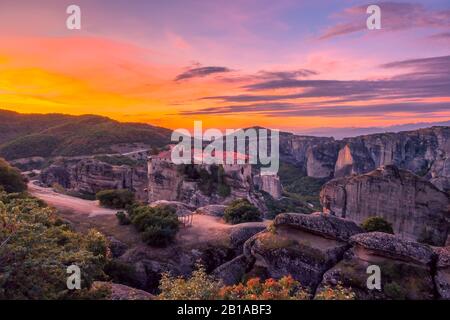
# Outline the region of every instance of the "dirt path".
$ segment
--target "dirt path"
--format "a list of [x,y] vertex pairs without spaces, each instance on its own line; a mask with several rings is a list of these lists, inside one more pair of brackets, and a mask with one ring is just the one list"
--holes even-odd
[[68,210],[82,213],[90,217],[94,217],[100,215],[115,215],[118,210],[114,210],[100,207],[97,201],[92,201],[74,197],[58,193],[54,191],[50,188],[45,188],[37,185],[33,183],[33,181],[28,184],[28,189],[30,193],[34,196],[43,200],[49,205],[54,207],[60,210],[66,211]]
[[[36,197],[41,199],[51,206],[57,209],[61,217],[71,222],[77,231],[85,232],[93,227],[108,236],[112,236],[130,245],[134,245],[143,244],[139,233],[135,230],[133,226],[122,226],[118,224],[117,219],[115,215],[118,210],[107,209],[99,206],[97,201],[86,200],[58,193],[49,188],[42,187],[30,182],[28,186],[30,193]],[[175,245],[188,246],[193,246],[210,242],[219,241],[227,236],[229,230],[232,226],[225,223],[219,218],[205,215],[194,215],[192,226],[186,227],[181,227],[179,232],[178,232]]]

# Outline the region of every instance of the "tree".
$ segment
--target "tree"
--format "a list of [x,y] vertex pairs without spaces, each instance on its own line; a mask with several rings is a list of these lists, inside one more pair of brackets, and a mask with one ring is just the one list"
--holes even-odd
[[233,201],[225,210],[224,213],[224,219],[227,223],[236,224],[246,222],[261,221],[261,217],[258,209],[253,205],[246,199],[241,199]]
[[[78,234],[60,220],[57,216],[54,209],[47,207],[35,198],[27,197],[19,194],[0,192],[0,225],[9,227],[0,227],[0,243],[4,244],[0,249],[0,299],[59,299],[88,298],[91,285],[94,280],[105,280],[103,269],[105,264],[109,258],[106,239],[101,233],[93,230],[89,231],[87,235]],[[82,290],[69,291],[66,284],[67,276],[66,270],[69,265],[77,265],[82,270],[81,277]]]
[[136,206],[129,210],[129,216],[132,223],[138,231],[142,232],[142,237],[143,241],[150,245],[163,247],[173,242],[179,229],[179,224],[178,217],[174,209],[168,206],[159,206],[155,207],[141,206]]
[[382,217],[374,216],[375,217],[370,217],[365,220],[361,225],[362,228],[367,232],[375,232],[375,231],[387,233],[392,234],[394,234],[393,227],[392,229],[392,224],[383,219]]
[[0,158],[0,189],[4,189],[7,192],[11,193],[18,192],[22,192],[26,190],[27,186],[25,180],[22,176],[19,170],[11,166],[2,158]]
[[100,203],[101,205],[109,208],[118,209],[122,209],[126,208],[134,203],[135,198],[133,192],[126,189],[120,189],[116,190],[103,190],[97,193],[96,198]]

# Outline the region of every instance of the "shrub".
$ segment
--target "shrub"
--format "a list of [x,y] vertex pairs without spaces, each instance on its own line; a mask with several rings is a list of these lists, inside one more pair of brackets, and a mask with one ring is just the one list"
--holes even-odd
[[205,268],[201,265],[197,265],[197,269],[192,274],[190,278],[186,279],[182,277],[173,277],[168,273],[163,273],[160,282],[160,287],[161,292],[158,298],[162,300],[213,300],[218,298],[220,289],[222,287],[222,283],[211,276],[206,274]]
[[120,225],[127,225],[131,224],[131,221],[125,212],[121,211],[120,211],[116,213],[116,216],[118,220]]
[[127,285],[133,287],[139,287],[139,282],[136,276],[136,271],[134,266],[128,264],[117,260],[110,260],[105,266],[104,270],[112,282]]
[[101,191],[96,194],[96,199],[99,200],[101,205],[105,207],[116,209],[123,209],[130,205],[134,203],[134,194],[130,191],[126,189],[119,189],[117,190],[105,190]]
[[131,221],[138,231],[143,232],[142,238],[145,243],[155,246],[166,246],[174,240],[179,228],[179,221],[174,209],[168,206],[149,207],[147,206],[136,206],[130,210],[129,214]]
[[310,294],[300,286],[299,282],[295,280],[290,276],[285,276],[278,281],[271,278],[266,280],[263,282],[258,278],[253,278],[248,280],[245,285],[241,283],[237,285],[223,287],[219,293],[219,298],[227,300],[307,300],[310,298]]
[[224,213],[224,219],[227,223],[236,224],[246,222],[261,221],[259,210],[246,199],[241,199],[233,201],[225,210]]
[[317,293],[314,299],[317,300],[354,300],[356,299],[356,295],[351,288],[349,288],[343,287],[342,283],[337,283],[337,285],[333,287],[327,285]]
[[[92,230],[86,235],[79,234],[71,230],[58,219],[54,209],[44,206],[36,199],[17,194],[7,194],[0,191],[0,226],[0,243],[2,243],[0,258],[0,299],[69,299],[79,297],[81,291],[88,294],[88,290],[94,280],[105,280],[103,269],[108,257],[106,240],[102,234]],[[73,264],[78,266],[82,269],[81,278],[81,285],[83,290],[68,291],[66,283],[67,277],[66,268]]]
[[7,192],[11,193],[18,192],[22,192],[26,190],[27,186],[24,179],[21,174],[19,170],[9,165],[10,164],[0,157],[0,189],[4,189]]
[[374,216],[375,217],[370,217],[365,220],[361,225],[363,229],[367,232],[375,232],[375,231],[387,233],[392,234],[394,234],[392,226],[393,225],[380,217]]

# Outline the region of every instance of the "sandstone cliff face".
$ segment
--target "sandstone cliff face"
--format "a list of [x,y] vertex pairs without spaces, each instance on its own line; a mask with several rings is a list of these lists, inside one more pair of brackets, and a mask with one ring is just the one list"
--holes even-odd
[[433,127],[425,129],[396,133],[387,133],[375,134],[343,139],[338,141],[331,138],[324,138],[301,136],[286,134],[280,135],[280,151],[282,160],[293,163],[303,169],[308,176],[320,178],[327,177],[341,177],[356,174],[366,173],[384,165],[395,165],[403,169],[409,170],[430,181],[442,190],[450,190],[450,127]]
[[395,234],[404,239],[423,241],[437,245],[444,245],[448,235],[448,224],[450,216],[449,209],[450,204],[448,195],[442,192],[430,183],[408,171],[399,169],[394,166],[385,166],[366,174],[335,179],[325,184],[321,192],[321,202],[325,212],[360,223],[372,216],[380,216],[392,224]]
[[139,200],[147,200],[146,190],[147,186],[147,174],[145,167],[115,166],[93,159],[86,159],[70,161],[62,161],[42,171],[40,179],[43,184],[50,186],[57,183],[66,189],[71,190],[85,194],[94,194],[101,190],[110,189],[128,189],[134,192]]
[[280,155],[282,159],[288,162],[293,163],[303,170],[306,175],[318,178],[323,178],[333,176],[334,167],[338,155],[339,143],[332,138],[327,138],[307,136],[300,136],[284,133],[280,135]]

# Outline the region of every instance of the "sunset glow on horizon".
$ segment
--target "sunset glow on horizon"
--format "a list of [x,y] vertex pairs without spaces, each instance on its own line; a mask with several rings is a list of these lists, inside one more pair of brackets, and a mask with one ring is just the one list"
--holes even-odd
[[88,1],[75,1],[82,11],[82,30],[68,30],[65,26],[67,1],[19,1],[3,0],[0,6],[0,108],[23,113],[96,114],[127,122],[143,122],[170,128],[191,128],[194,120],[203,120],[204,127],[235,128],[256,125],[293,131],[300,128],[333,127],[364,127],[450,120],[450,5],[448,1],[378,2],[382,12],[382,30],[367,30],[365,24],[367,3],[359,1],[239,1]]

